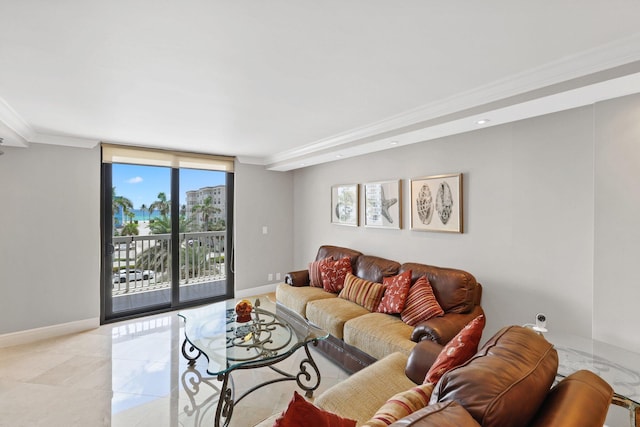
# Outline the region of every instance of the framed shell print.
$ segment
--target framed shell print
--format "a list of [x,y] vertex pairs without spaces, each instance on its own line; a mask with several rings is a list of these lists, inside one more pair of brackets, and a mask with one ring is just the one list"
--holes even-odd
[[421,231],[433,231],[463,233],[463,225],[462,174],[449,174],[417,178],[411,180],[411,229]]
[[331,191],[331,222],[335,224],[354,226],[359,226],[359,188],[358,184],[344,184],[342,185],[333,185]]

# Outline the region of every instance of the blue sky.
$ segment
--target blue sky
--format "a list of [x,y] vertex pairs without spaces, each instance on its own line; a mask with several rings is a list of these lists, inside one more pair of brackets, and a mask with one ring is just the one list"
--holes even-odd
[[[112,164],[112,184],[116,189],[117,195],[126,197],[132,201],[135,209],[139,209],[142,204],[146,204],[147,207],[156,200],[159,192],[165,192],[167,199],[171,199],[170,190],[170,185],[171,168],[122,164]],[[180,205],[184,204],[186,199],[185,192],[191,190],[196,190],[203,187],[221,185],[225,185],[225,173],[221,172],[190,169],[180,169]]]

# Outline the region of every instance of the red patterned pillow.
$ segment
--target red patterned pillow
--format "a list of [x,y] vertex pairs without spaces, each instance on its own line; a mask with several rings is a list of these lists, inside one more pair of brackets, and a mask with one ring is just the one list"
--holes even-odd
[[384,295],[377,309],[377,312],[393,314],[402,312],[405,306],[411,284],[412,271],[408,270],[399,275],[383,278],[383,283],[385,287]]
[[329,292],[336,293],[340,292],[344,285],[344,281],[347,273],[352,273],[351,261],[349,257],[345,257],[337,261],[329,260],[320,264],[321,278],[324,290]]
[[425,377],[424,383],[437,383],[442,376],[451,369],[464,363],[472,357],[477,351],[485,323],[485,315],[479,315],[465,326],[443,349],[427,373]]
[[340,298],[346,299],[363,307],[370,311],[374,311],[379,305],[385,291],[385,289],[382,284],[365,280],[357,277],[351,273],[347,273],[344,283],[344,286],[339,295]]
[[312,262],[309,265],[308,271],[309,271],[310,286],[317,287],[323,287],[322,279],[321,278],[320,265],[325,262],[333,261],[333,257],[325,258],[324,259]]
[[356,427],[356,421],[344,418],[319,408],[307,401],[294,390],[294,395],[287,408],[279,418],[275,422],[273,427],[297,427],[301,426],[312,427]]
[[410,288],[405,307],[401,314],[401,319],[410,326],[415,326],[422,321],[427,320],[433,317],[444,315],[444,312],[434,295],[433,290],[426,276],[421,276],[411,288]]

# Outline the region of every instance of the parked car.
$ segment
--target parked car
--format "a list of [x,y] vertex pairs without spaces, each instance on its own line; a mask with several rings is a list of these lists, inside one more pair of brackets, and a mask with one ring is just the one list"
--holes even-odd
[[132,281],[143,280],[143,273],[141,270],[133,269],[122,269],[118,271],[120,272],[115,273],[113,277],[113,283],[123,283],[127,281],[127,280]]
[[145,280],[151,279],[155,277],[155,272],[152,270],[144,270],[142,273],[142,278]]

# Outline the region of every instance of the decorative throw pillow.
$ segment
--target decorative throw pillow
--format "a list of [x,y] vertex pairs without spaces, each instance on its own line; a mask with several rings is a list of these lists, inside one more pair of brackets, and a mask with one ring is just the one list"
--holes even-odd
[[339,295],[340,298],[346,299],[363,307],[370,311],[374,311],[379,305],[385,291],[384,285],[379,283],[369,281],[359,278],[351,273],[347,273],[345,279],[343,288]]
[[328,260],[320,264],[321,279],[323,284],[323,289],[329,292],[336,293],[341,291],[344,285],[344,281],[347,273],[352,273],[351,261],[349,257],[345,257],[336,261]]
[[287,408],[279,418],[275,422],[273,427],[298,427],[302,426],[311,427],[356,427],[356,421],[344,418],[332,413],[323,410],[315,406],[294,391],[294,395]]
[[404,309],[411,284],[412,271],[408,270],[399,275],[383,278],[383,282],[385,289],[382,299],[377,309],[378,312],[392,314],[401,313]]
[[308,271],[309,271],[310,286],[317,287],[323,287],[321,276],[320,267],[321,264],[329,261],[333,261],[333,257],[325,258],[324,259],[312,262],[309,265]]
[[427,373],[425,377],[424,383],[437,383],[442,376],[451,369],[464,363],[472,357],[477,351],[485,323],[485,315],[479,315],[465,326],[450,342],[446,344],[433,364]]
[[424,384],[397,394],[390,398],[374,415],[363,427],[386,427],[418,410],[427,406],[435,384]]
[[421,276],[411,288],[410,288],[405,307],[401,314],[401,319],[410,326],[415,326],[422,321],[430,319],[430,318],[443,315],[444,313],[435,296],[432,288],[426,276]]

